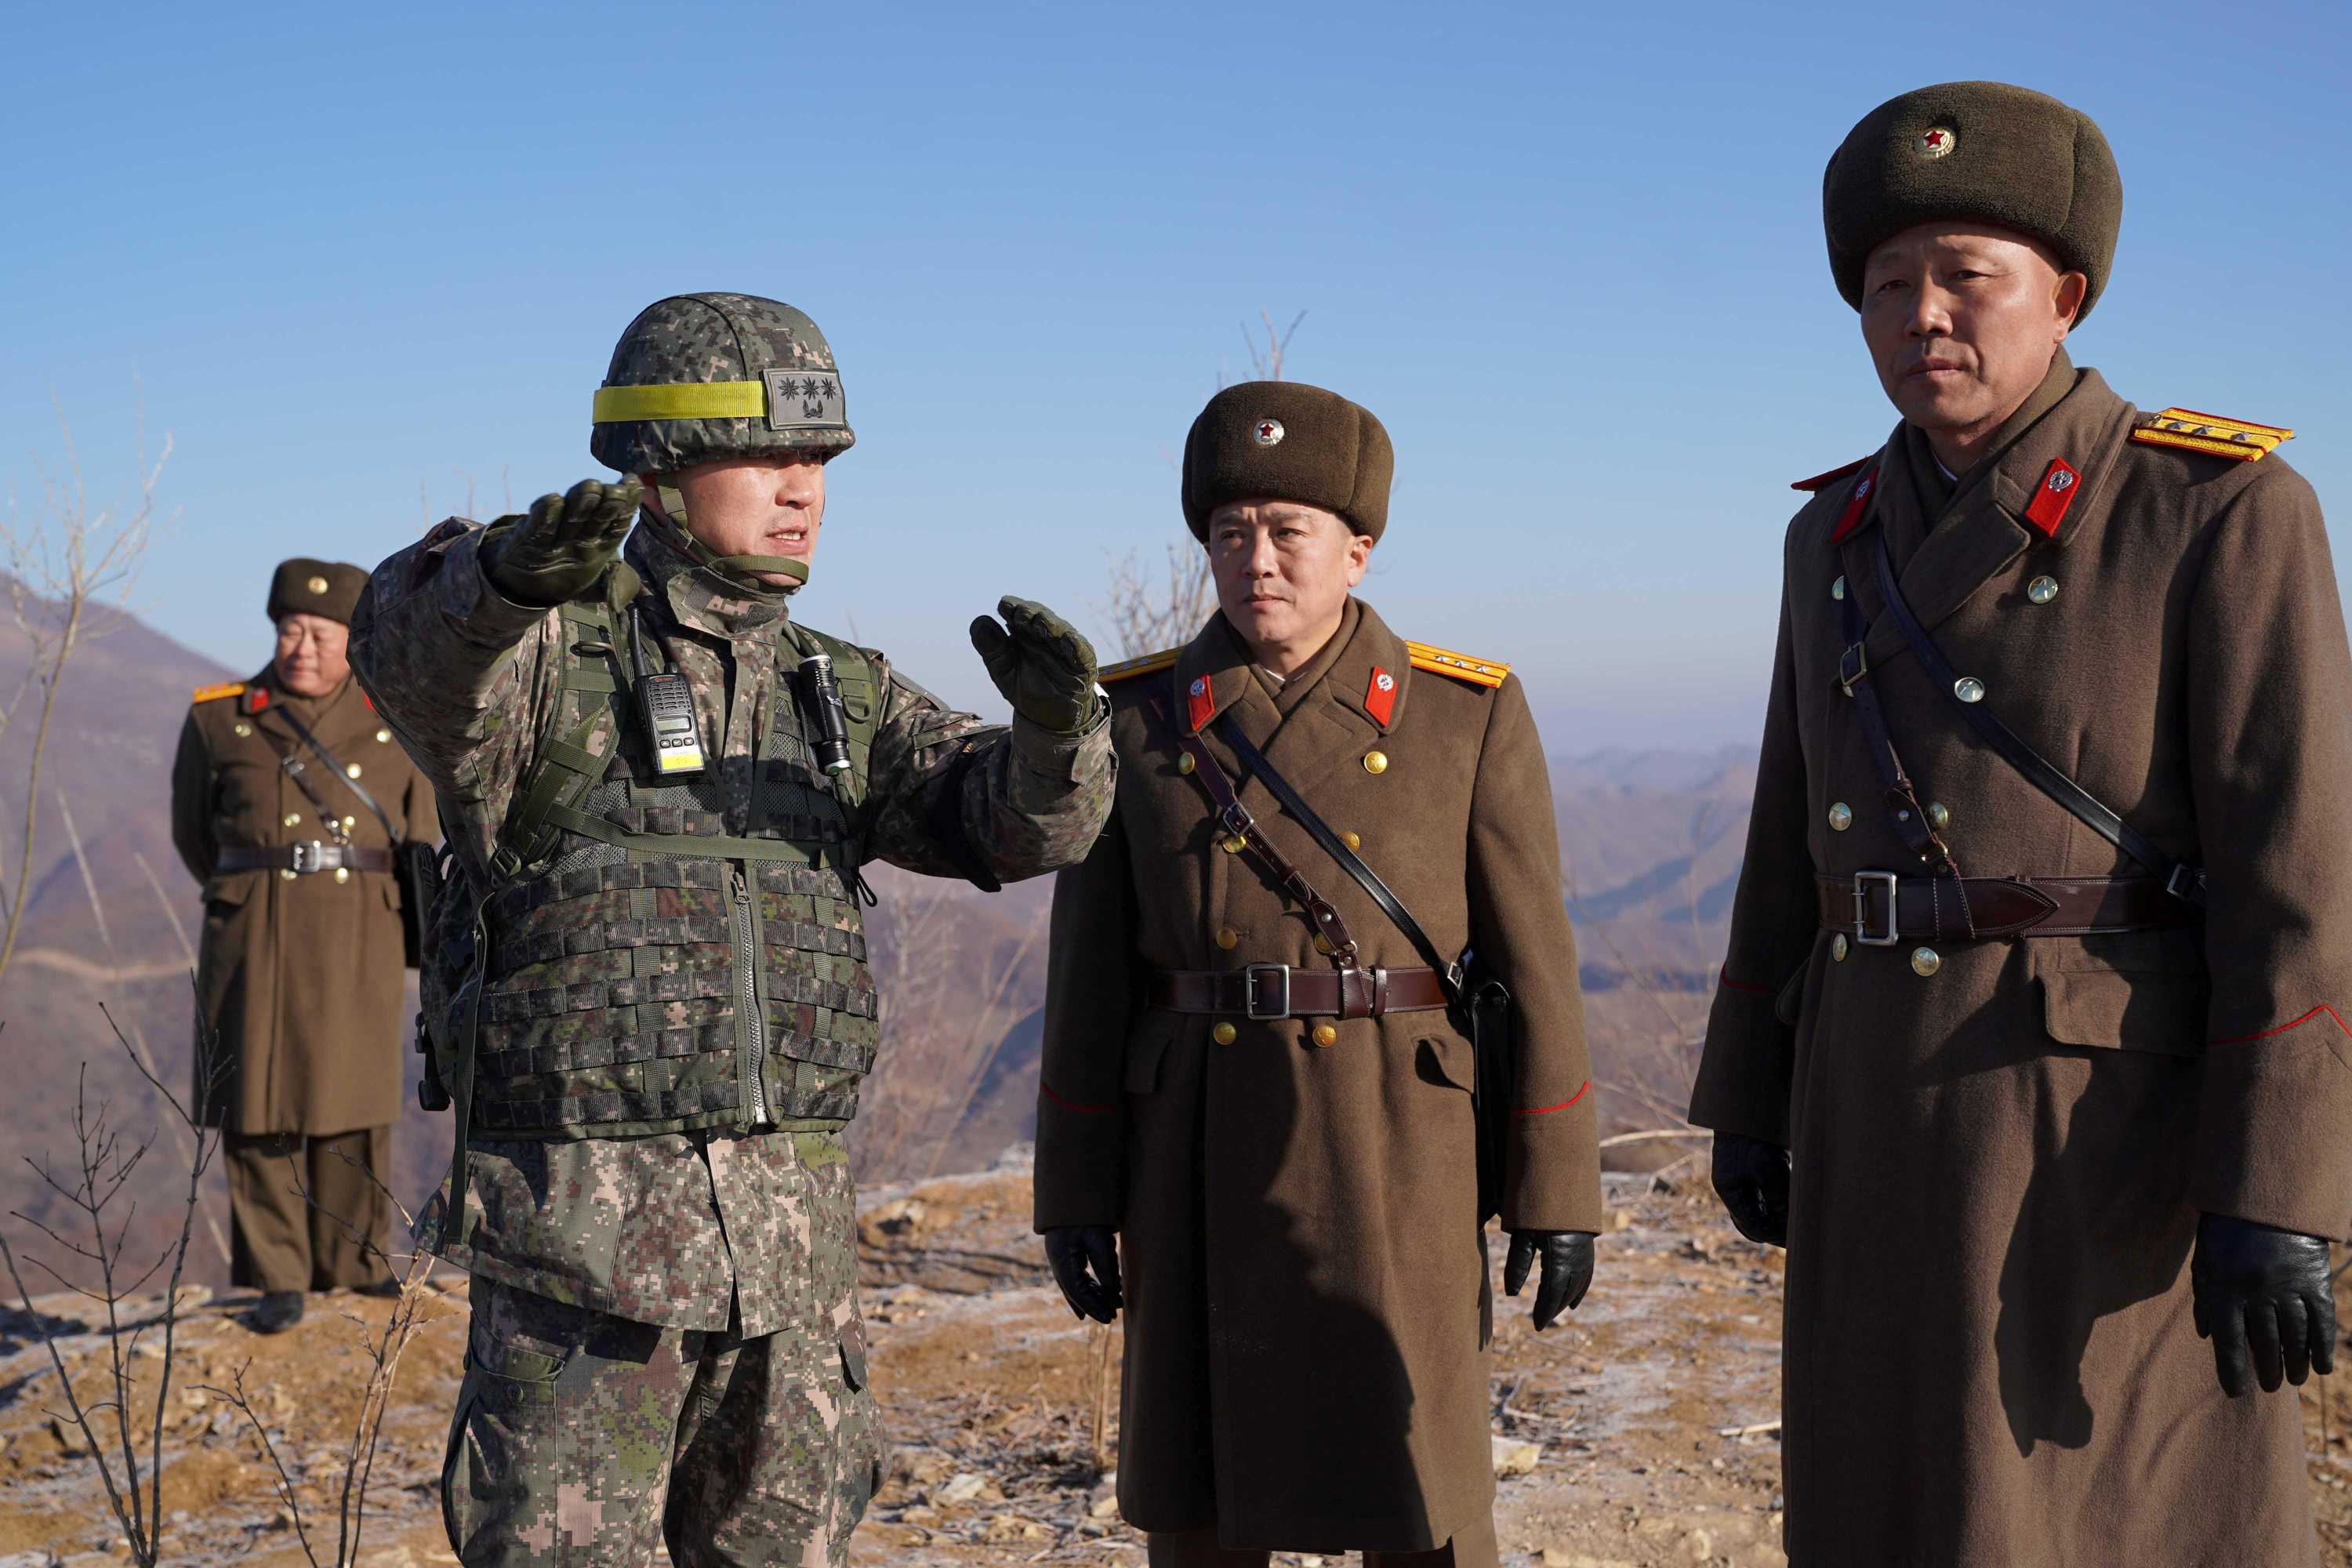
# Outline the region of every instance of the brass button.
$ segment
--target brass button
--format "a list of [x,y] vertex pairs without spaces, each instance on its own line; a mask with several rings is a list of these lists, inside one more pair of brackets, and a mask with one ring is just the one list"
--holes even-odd
[[1214,933],[1214,940],[1218,947],[1230,952],[1237,946],[1239,939],[1238,933],[1230,927],[1223,927]]
[[1831,589],[1831,595],[1834,601],[1842,601],[1845,598],[1846,586],[1845,578],[1842,574],[1834,580]]
[[326,578],[320,575],[313,575],[307,580],[306,587],[311,595],[322,595],[326,593],[329,585]]
[[341,818],[341,825],[347,834],[354,828],[357,821],[355,816],[348,815]]
[[1847,956],[1849,952],[1849,939],[1843,932],[1834,934],[1832,950],[1833,961],[1843,962]]
[[280,868],[278,873],[281,879],[289,881],[294,880],[297,874],[291,868]]
[[290,828],[299,826],[301,820],[299,813],[288,813],[283,819],[283,826]]
[[349,882],[351,876],[349,868],[338,866],[335,869],[333,874],[335,882],[339,884],[344,884]]
[[1318,1047],[1327,1047],[1337,1042],[1338,1031],[1334,1026],[1327,1023],[1318,1025],[1312,1031],[1312,1041]]
[[388,743],[392,738],[391,731],[386,728],[379,728],[375,732],[375,740],[380,743]]
[[2027,595],[2030,601],[2036,605],[2046,605],[2054,600],[2059,591],[2059,584],[2053,577],[2044,575],[2034,578],[2027,586]]
[[1932,948],[1921,947],[1915,950],[1911,956],[1911,965],[1916,973],[1923,976],[1931,976],[1939,971],[1941,961],[1939,955]]
[[1221,847],[1228,853],[1240,853],[1246,846],[1246,840],[1237,836],[1229,836],[1221,840]]
[[1373,750],[1366,753],[1362,760],[1362,765],[1368,773],[1377,775],[1384,773],[1389,764],[1389,760],[1384,752],[1379,750]]
[[1180,774],[1190,776],[1195,770],[1195,763],[1192,755],[1188,752],[1180,755],[1177,764]]
[[361,764],[354,763],[346,765],[344,770],[348,777],[356,779],[362,776],[362,769]]
[[241,721],[233,724],[233,734],[239,738],[250,737],[253,732],[252,726],[248,723]]
[[1945,829],[1950,822],[1950,813],[1948,807],[1939,802],[1929,804],[1927,809],[1928,820],[1932,827],[1938,831]]
[[1313,939],[1313,945],[1319,953],[1328,956],[1336,952],[1328,937],[1318,932]]
[[1212,1032],[1213,1038],[1218,1045],[1232,1045],[1237,1037],[1237,1031],[1234,1026],[1228,1022],[1220,1022],[1214,1026]]
[[1828,823],[1832,831],[1843,832],[1851,827],[1853,819],[1852,808],[1846,803],[1839,802],[1832,805],[1827,813]]
[[1360,836],[1353,831],[1343,831],[1339,835],[1341,840],[1350,851],[1360,850],[1361,843]]
[[1986,687],[1979,679],[1970,676],[1959,678],[1954,684],[1954,691],[1958,700],[1965,703],[1975,703],[1982,700],[1986,694]]

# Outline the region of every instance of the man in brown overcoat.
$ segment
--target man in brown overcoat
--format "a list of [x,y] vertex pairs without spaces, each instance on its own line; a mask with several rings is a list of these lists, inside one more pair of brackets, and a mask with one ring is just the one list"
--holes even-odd
[[1876,453],[1816,480],[1786,534],[1781,617],[1749,839],[1691,1116],[1717,1131],[1716,1184],[1743,1232],[1787,1247],[1784,1461],[1788,1552],[1796,1564],[2314,1564],[2297,1383],[2334,1353],[2326,1246],[2352,1216],[2352,668],[2321,511],[2307,483],[2271,452],[2288,430],[2174,408],[2143,413],[2063,350],[2105,283],[2122,204],[2116,165],[2095,124],[2051,98],[1996,83],[1955,83],[1903,95],[1862,120],[1829,163],[1823,202],[1832,271],[1902,421]]
[[401,889],[392,859],[395,843],[437,838],[432,792],[348,674],[345,632],[368,574],[358,566],[297,558],[277,568],[267,606],[278,637],[272,662],[250,680],[199,689],[182,732],[173,771],[173,839],[189,871],[202,882],[205,909],[199,963],[200,1017],[226,1078],[207,1089],[209,1120],[222,1127],[232,1212],[233,1284],[264,1291],[253,1324],[278,1332],[300,1319],[305,1290],[386,1283],[391,1128],[399,1110],[405,1025]]
[[[1120,769],[1115,809],[1097,847],[1056,884],[1038,1122],[1034,1219],[1073,1310],[1108,1321],[1126,1307],[1119,1504],[1159,1564],[1265,1564],[1270,1549],[1365,1552],[1368,1563],[1495,1565],[1486,1352],[1491,1319],[1474,1114],[1475,1054],[1438,972],[1469,947],[1514,997],[1517,1081],[1482,1108],[1499,1131],[1501,1223],[1512,1238],[1504,1283],[1515,1296],[1538,1258],[1538,1329],[1582,1299],[1601,1218],[1594,1107],[1545,758],[1521,684],[1504,666],[1403,641],[1350,592],[1385,524],[1392,453],[1381,423],[1344,397],[1297,383],[1249,383],[1220,392],[1194,423],[1184,452],[1183,510],[1208,552],[1221,609],[1185,647],[1106,671]],[[1424,929],[1419,945],[1244,759],[1250,746]]]

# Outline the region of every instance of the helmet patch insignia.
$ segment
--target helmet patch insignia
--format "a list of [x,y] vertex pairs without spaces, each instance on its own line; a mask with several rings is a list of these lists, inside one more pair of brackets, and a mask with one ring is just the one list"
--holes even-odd
[[1272,418],[1263,418],[1255,425],[1252,432],[1254,440],[1262,447],[1271,447],[1278,444],[1285,438],[1286,431],[1281,422]]
[[765,385],[766,426],[771,430],[841,426],[846,424],[842,384],[835,373],[771,369],[761,373]]

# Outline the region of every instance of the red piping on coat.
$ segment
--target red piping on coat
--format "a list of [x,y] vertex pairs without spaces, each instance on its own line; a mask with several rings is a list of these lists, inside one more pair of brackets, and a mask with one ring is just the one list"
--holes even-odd
[[1072,1112],[1089,1115],[1108,1114],[1116,1110],[1116,1107],[1087,1104],[1072,1101],[1058,1094],[1041,1081],[1040,1091],[1048,1100]]
[[1724,987],[1742,992],[1759,994],[1771,994],[1771,988],[1768,986],[1739,982],[1730,979],[1727,971],[1719,971],[1719,982]]
[[2347,1026],[2343,1018],[2331,1005],[2322,1004],[2294,1020],[2270,1029],[2242,1036],[2213,1039],[2209,1043],[2214,1045],[2231,1045],[2271,1037],[2292,1030],[2323,1013],[2326,1014],[2346,1035],[2352,1035],[2352,1026]]
[[1552,1106],[1541,1108],[1522,1108],[1516,1114],[1526,1116],[1547,1114],[1573,1106],[1583,1098],[1590,1087],[1590,1079],[1586,1081],[1570,1100]]

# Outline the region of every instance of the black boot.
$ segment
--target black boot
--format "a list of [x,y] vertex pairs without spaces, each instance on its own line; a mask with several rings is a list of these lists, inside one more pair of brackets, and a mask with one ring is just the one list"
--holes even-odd
[[299,1291],[272,1291],[264,1294],[257,1305],[247,1315],[247,1324],[256,1333],[275,1334],[289,1329],[302,1319],[305,1310],[305,1295]]

